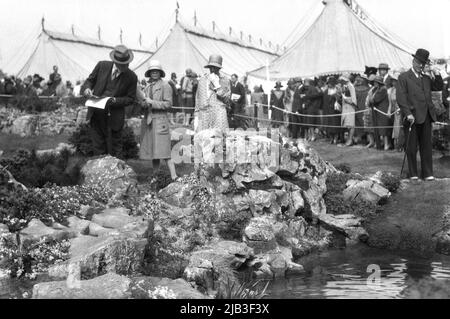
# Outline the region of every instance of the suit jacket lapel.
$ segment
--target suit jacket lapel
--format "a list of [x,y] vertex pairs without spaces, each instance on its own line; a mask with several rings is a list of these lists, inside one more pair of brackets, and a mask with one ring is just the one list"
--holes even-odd
[[411,69],[409,72],[410,77],[417,86],[421,89],[422,89],[422,79],[417,77],[413,71]]

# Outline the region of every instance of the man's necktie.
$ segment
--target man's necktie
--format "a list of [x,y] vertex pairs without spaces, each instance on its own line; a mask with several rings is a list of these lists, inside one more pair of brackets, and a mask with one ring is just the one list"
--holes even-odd
[[117,69],[116,68],[112,75],[112,80],[114,80],[118,77],[119,73],[119,70]]

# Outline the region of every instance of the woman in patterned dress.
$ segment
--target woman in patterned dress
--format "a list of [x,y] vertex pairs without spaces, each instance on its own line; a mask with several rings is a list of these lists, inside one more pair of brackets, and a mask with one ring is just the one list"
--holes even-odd
[[198,132],[209,129],[218,129],[223,131],[229,128],[227,114],[227,109],[230,107],[231,99],[230,80],[219,72],[221,71],[223,58],[219,55],[211,55],[208,64],[204,67],[209,69],[209,73],[204,74],[199,80],[195,100],[195,113],[194,130]]

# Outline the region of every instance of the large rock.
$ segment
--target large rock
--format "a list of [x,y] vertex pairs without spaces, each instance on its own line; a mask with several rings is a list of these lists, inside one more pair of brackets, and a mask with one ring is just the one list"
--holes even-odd
[[343,234],[348,238],[350,243],[355,243],[361,241],[367,241],[368,237],[368,233],[366,231],[361,225],[362,219],[355,216],[351,214],[339,215],[323,214],[318,217],[320,222],[328,229],[332,231],[336,231]]
[[433,238],[433,239],[436,243],[436,252],[441,254],[450,255],[450,226],[448,227],[447,227],[443,230],[437,233]]
[[216,290],[220,281],[233,281],[237,279],[234,276],[233,271],[250,262],[254,257],[254,251],[244,243],[229,241],[219,241],[203,247],[201,250],[193,252],[189,260],[189,264],[184,271],[183,277],[189,282],[194,282],[206,291]]
[[90,160],[85,164],[81,170],[83,185],[89,185],[102,186],[112,193],[114,197],[119,198],[123,196],[133,194],[137,192],[137,176],[133,169],[123,161],[109,155],[101,158]]
[[78,126],[82,124],[87,123],[87,107],[80,109],[77,114],[76,125]]
[[379,184],[371,180],[365,180],[361,181],[349,180],[347,183],[347,188],[343,191],[343,195],[344,199],[349,201],[360,200],[366,201],[375,204],[379,202],[380,200],[389,198],[391,194],[388,190]]
[[35,115],[23,115],[14,120],[13,125],[11,129],[11,133],[14,134],[20,135],[22,137],[28,137],[32,136],[36,134],[36,130],[38,125],[39,117]]
[[5,234],[9,233],[9,229],[7,225],[3,224],[0,223],[0,237],[4,234]]
[[249,225],[245,228],[244,233],[244,241],[247,245],[255,250],[255,253],[258,253],[272,250],[276,248],[277,244],[275,234],[273,227],[274,222],[273,218],[267,217],[256,217],[251,219]]
[[38,219],[33,219],[28,223],[27,227],[21,230],[20,233],[23,243],[32,243],[40,241],[41,239],[52,240],[60,240],[72,238],[76,236],[76,235],[68,229],[60,230],[62,229],[55,229],[47,226]]
[[58,278],[67,278],[70,267],[79,267],[79,271],[82,278],[92,278],[103,274],[107,272],[113,272],[124,275],[129,275],[138,273],[142,271],[147,242],[147,238],[136,238],[125,236],[121,234],[117,235],[96,237],[90,236],[80,236],[71,240],[70,255],[70,259],[63,263],[50,268],[49,272],[50,276]]
[[183,279],[179,278],[174,280],[168,278],[154,277],[134,277],[132,281],[130,289],[133,299],[146,299],[150,298],[157,299],[165,299],[170,297],[172,299],[208,299],[209,297],[201,293],[190,285],[190,284]]
[[130,289],[131,280],[124,276],[121,276],[113,273],[110,273],[88,280],[75,281],[70,284],[66,281],[47,282],[34,285],[32,299],[128,299],[132,296]]
[[111,209],[106,209],[100,214],[94,214],[91,221],[103,227],[108,228],[113,228],[118,229],[124,227],[124,226],[137,220],[138,219],[129,215],[129,210],[125,208],[109,208]]

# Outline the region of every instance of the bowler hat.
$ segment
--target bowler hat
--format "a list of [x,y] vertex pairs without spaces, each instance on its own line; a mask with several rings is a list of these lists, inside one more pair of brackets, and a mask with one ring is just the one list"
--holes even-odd
[[151,71],[157,70],[160,71],[162,79],[163,78],[165,77],[165,73],[160,62],[157,60],[151,60],[149,64],[148,70],[146,71],[145,76],[146,77],[150,77],[151,75]]
[[283,87],[283,86],[280,81],[277,81],[275,85],[275,88],[279,88]]
[[420,48],[420,49],[417,50],[415,54],[411,55],[423,64],[429,63],[430,61],[429,57],[430,53],[429,51]]
[[134,55],[132,51],[125,46],[123,45],[117,45],[110,53],[110,57],[112,61],[118,64],[127,64],[131,63],[134,58]]
[[208,63],[205,67],[206,68],[210,67],[212,66],[217,67],[221,69],[222,68],[222,64],[223,60],[222,56],[217,54],[212,54],[214,55],[210,55]]
[[386,70],[390,70],[390,68],[388,64],[386,63],[380,63],[378,69],[381,70],[379,69],[384,70],[382,69]]

